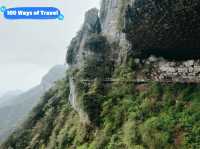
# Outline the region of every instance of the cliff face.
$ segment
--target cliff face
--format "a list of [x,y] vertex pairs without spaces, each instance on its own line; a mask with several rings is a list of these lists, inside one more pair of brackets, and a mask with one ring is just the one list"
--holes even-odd
[[[95,55],[91,50],[86,50],[86,45],[88,40],[94,34],[105,37],[109,45],[107,58],[111,59],[111,67],[113,68],[118,65],[125,63],[131,56],[138,67],[138,70],[135,70],[135,80],[145,81],[147,82],[151,80],[162,82],[191,82],[195,83],[200,81],[199,71],[200,73],[200,64],[198,59],[199,45],[199,19],[197,6],[200,6],[198,1],[188,2],[179,1],[173,2],[169,0],[163,2],[136,0],[102,0],[101,4],[101,8],[98,16],[98,10],[94,9],[87,12],[84,24],[79,34],[75,37],[76,41],[76,48],[70,48],[75,44],[73,39],[69,49],[74,52],[74,59],[72,64],[70,64],[70,69],[78,71],[83,67],[85,63],[89,58],[94,57],[98,58],[99,55]],[[80,106],[77,101],[78,95],[75,81],[76,75],[72,74],[70,78],[71,89],[70,100],[73,106],[76,110],[80,111]],[[68,51],[68,60],[70,57],[70,51]],[[149,56],[153,54],[156,56]]]
[[84,51],[84,48],[85,42],[90,35],[92,34],[99,33],[101,30],[101,28],[98,15],[98,10],[94,8],[94,9],[89,10],[85,15],[85,19],[83,25],[81,29],[78,33],[76,37],[72,39],[70,46],[68,48],[67,61],[69,65],[78,68],[80,68],[84,62],[85,61],[83,61],[86,54],[88,55],[90,53],[86,53],[86,51]]
[[[112,64],[117,63],[122,63],[125,58],[127,54],[128,50],[130,50],[130,45],[126,39],[125,40],[125,35],[119,28],[119,19],[118,19],[120,15],[122,7],[122,1],[118,0],[102,0],[101,3],[101,7],[100,11],[96,9],[92,9],[87,12],[86,13],[84,22],[82,28],[79,32],[77,36],[72,40],[71,44],[68,49],[67,59],[70,69],[74,71],[76,70],[77,71],[81,69],[81,67],[84,67],[85,62],[92,57],[94,57],[98,60],[101,56],[87,49],[86,45],[89,39],[94,37],[91,37],[95,35],[98,36],[104,36],[109,44],[109,48],[106,50],[109,51],[106,56],[112,61]],[[78,94],[76,90],[76,85],[75,81],[76,77],[72,74],[70,78],[70,93],[69,100],[73,107],[82,115],[83,113],[77,101],[77,98]]]
[[188,1],[178,0],[177,1],[167,0],[160,2],[153,0],[123,0],[125,1],[117,0],[102,0],[100,13],[100,17],[102,28],[102,33],[107,36],[110,41],[123,41],[127,39],[130,43],[132,47],[131,47],[137,54],[137,51],[144,51],[147,55],[152,53],[161,56],[177,58],[177,57],[184,58],[191,58],[198,57],[200,54],[199,50],[200,46],[199,43],[200,23],[199,10],[200,2],[197,0]]
[[112,41],[120,40],[121,37],[119,36],[122,34],[118,29],[118,18],[120,13],[120,5],[121,1],[117,0],[102,0],[101,5],[100,13],[100,17],[102,28],[102,33],[108,37],[111,41],[114,40]]
[[[197,42],[199,38],[193,38],[199,35],[194,31],[199,25],[199,16],[195,19],[193,15],[199,11],[195,8],[199,6],[199,2],[194,0],[193,4],[188,1],[176,0],[178,1],[167,0],[163,1],[149,0],[101,0],[101,10],[92,9],[85,13],[85,20],[81,29],[75,38],[73,38],[69,46],[66,60],[69,65],[69,69],[65,80],[61,82],[54,89],[47,92],[44,96],[42,102],[33,110],[32,115],[20,130],[16,131],[3,145],[4,148],[9,147],[16,149],[30,148],[31,149],[37,148],[60,149],[68,148],[93,149],[120,149],[124,148],[131,149],[170,149],[189,148],[194,149],[199,148],[200,119],[199,100],[200,63],[198,57],[191,57],[194,53],[188,56],[186,53],[193,47],[196,51],[198,47]],[[183,57],[178,56],[176,51],[184,50]],[[192,26],[189,22],[193,22]]]
[[[186,1],[182,0],[173,1],[171,0],[166,0],[161,2],[154,0],[136,0],[126,9],[126,13],[125,15],[126,19],[125,24],[125,32],[127,32],[127,38],[132,42],[133,48],[143,50],[153,52],[160,52],[161,55],[167,53],[172,53],[172,55],[176,55],[184,56],[184,54],[189,54],[194,56],[197,53],[199,54],[199,36],[200,28],[199,24],[200,24],[199,10],[200,2],[197,0]],[[196,51],[191,51],[191,49],[195,50]],[[184,53],[177,53],[182,52]]]
[[[70,65],[70,68],[68,69],[75,70],[81,69],[81,66],[82,68],[84,64],[84,60],[90,55],[92,55],[92,53],[83,49],[85,49],[85,43],[88,38],[93,34],[97,34],[101,32],[100,20],[99,19],[98,14],[98,10],[94,8],[85,13],[85,19],[82,27],[78,34],[72,41],[70,46],[69,47],[68,51],[67,60]],[[84,111],[80,108],[78,102],[77,104],[77,99],[78,93],[75,84],[75,80],[73,74],[70,78],[70,91],[69,100],[74,109],[79,112],[80,115],[85,115],[80,117],[85,117],[85,119],[87,119],[86,116],[87,117],[84,113]]]

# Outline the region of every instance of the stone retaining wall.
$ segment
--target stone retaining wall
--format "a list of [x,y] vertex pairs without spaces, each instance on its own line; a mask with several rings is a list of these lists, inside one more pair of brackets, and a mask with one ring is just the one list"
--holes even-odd
[[200,60],[190,60],[180,61],[166,60],[162,58],[157,58],[153,56],[151,56],[146,60],[144,61],[145,65],[149,65],[150,67],[149,75],[150,79],[158,81],[163,81],[182,82],[200,82]]

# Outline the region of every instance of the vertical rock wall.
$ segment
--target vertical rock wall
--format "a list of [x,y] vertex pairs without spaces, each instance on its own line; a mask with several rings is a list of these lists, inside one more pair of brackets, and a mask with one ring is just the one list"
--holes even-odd
[[[85,50],[85,44],[88,38],[93,34],[99,34],[101,31],[101,27],[99,17],[99,10],[95,8],[92,9],[85,13],[85,19],[83,25],[81,29],[77,35],[72,41],[70,46],[73,54],[74,54],[73,57],[72,62],[73,63],[69,64],[69,69],[72,70],[81,69],[84,64],[86,58],[91,55],[90,51]],[[78,96],[79,94],[77,90],[76,83],[76,78],[75,78],[72,73],[69,77],[70,89],[69,101],[72,106],[79,114],[82,122],[87,123],[89,123],[90,122],[87,114],[81,109],[79,104],[78,101]]]
[[[123,0],[125,1],[119,0],[102,0],[101,3],[100,16],[100,20],[102,28],[102,34],[107,37],[107,38],[110,43],[111,44],[116,43],[118,44],[118,48],[113,49],[113,54],[111,55],[116,55],[115,60],[116,62],[116,59],[118,63],[120,63],[124,60],[126,59],[127,53],[131,46],[130,45],[126,38],[125,34],[122,32],[120,24],[122,22],[118,22],[120,21],[120,16],[123,16],[123,11],[121,8],[123,4],[126,5],[132,1],[130,0]],[[123,21],[123,18],[122,19]]]

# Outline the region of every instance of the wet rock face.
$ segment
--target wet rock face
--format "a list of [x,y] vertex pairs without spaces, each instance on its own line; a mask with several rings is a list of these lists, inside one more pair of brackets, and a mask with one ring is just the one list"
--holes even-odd
[[164,0],[160,1],[156,0],[135,0],[132,4],[127,6],[125,13],[125,27],[124,31],[126,32],[127,38],[132,44],[134,49],[139,49],[144,51],[148,53],[165,54],[169,55],[182,56],[196,55],[196,54],[200,55],[200,16],[198,15],[200,12],[200,0]]

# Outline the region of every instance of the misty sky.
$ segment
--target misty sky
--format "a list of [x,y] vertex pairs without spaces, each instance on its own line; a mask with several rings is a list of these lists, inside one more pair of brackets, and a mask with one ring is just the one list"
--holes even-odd
[[66,52],[66,48],[72,38],[80,28],[84,18],[84,12],[93,7],[97,7],[98,8],[100,4],[100,0],[33,0],[0,0],[0,6],[6,6],[7,8],[23,6],[51,6],[59,8],[65,17],[64,21],[54,20],[47,21],[47,20],[40,21],[26,20],[27,21],[20,20],[16,21],[6,20],[1,13],[0,16],[0,81],[0,95],[4,92],[10,90],[14,90],[18,89],[22,90],[26,90],[32,87],[40,82],[42,76],[53,66],[57,64],[64,64]]

